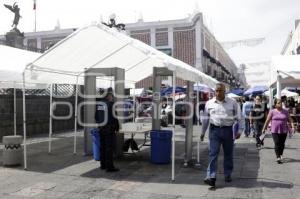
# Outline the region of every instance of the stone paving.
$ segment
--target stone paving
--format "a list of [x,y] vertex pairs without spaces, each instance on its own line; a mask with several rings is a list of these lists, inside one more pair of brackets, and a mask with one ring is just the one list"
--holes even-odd
[[[99,162],[94,161],[91,156],[85,156],[81,155],[83,139],[81,135],[78,139],[78,155],[73,155],[73,138],[69,136],[59,136],[52,142],[53,152],[48,154],[48,147],[47,138],[40,138],[28,146],[28,171],[24,171],[22,167],[0,167],[0,199],[11,198],[15,199],[24,198],[61,198],[104,199],[108,198],[135,199],[147,198],[151,199],[162,198],[171,199],[175,198],[186,199],[217,198],[221,199],[232,198],[300,198],[300,144],[300,135],[298,132],[291,140],[287,138],[284,163],[280,165],[275,162],[275,158],[272,138],[267,135],[264,149],[258,151],[255,147],[254,138],[242,138],[235,143],[235,156],[234,160],[235,166],[232,183],[224,183],[222,161],[223,163],[222,150],[218,162],[217,190],[211,192],[203,182],[207,163],[208,145],[207,140],[201,144],[200,167],[183,167],[184,147],[184,142],[176,141],[176,152],[175,181],[171,182],[171,165],[157,165],[150,163],[150,148],[144,148],[136,154],[126,154],[115,163],[121,170],[116,173],[107,173],[99,169]],[[197,146],[195,142],[193,153],[196,155]],[[2,150],[1,148],[0,163],[2,165]],[[183,137],[179,132],[178,138]]]

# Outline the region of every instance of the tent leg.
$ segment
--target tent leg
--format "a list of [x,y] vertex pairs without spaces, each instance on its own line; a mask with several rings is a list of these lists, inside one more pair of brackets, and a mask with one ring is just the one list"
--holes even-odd
[[[197,102],[195,104],[196,107],[195,108],[196,113],[197,125],[200,130],[200,125],[199,110],[199,92],[198,90],[199,86],[199,82],[197,82],[196,98]],[[199,136],[197,142],[197,161],[196,166],[200,166],[201,165],[200,162],[200,140],[201,134],[199,130]]]
[[27,170],[27,149],[26,136],[27,132],[26,131],[26,109],[25,104],[26,106],[25,99],[25,72],[23,72],[23,140],[24,154],[23,152],[24,156],[24,169]]
[[277,91],[276,98],[279,99],[281,98],[281,77],[279,73],[279,71],[277,71]]
[[173,127],[172,144],[172,181],[175,181],[175,95],[176,79],[175,72],[173,72],[172,80],[173,82],[172,101],[173,99],[172,113],[173,117],[172,118],[173,122],[172,120]]
[[[184,118],[186,127],[185,130],[186,134],[185,135],[185,157],[184,166],[188,167],[187,166],[191,163],[192,158],[192,154],[193,136],[193,123],[192,118],[188,117],[189,118],[185,119]],[[190,81],[187,81],[187,103],[192,103],[194,99],[190,96],[193,92],[193,85],[195,84]],[[188,106],[187,107],[187,114],[188,116],[193,114],[193,110],[192,107]]]
[[50,87],[50,99],[49,114],[49,133],[48,148],[48,153],[51,153],[52,132],[52,104],[53,100],[52,102],[53,98],[52,100],[53,92],[53,84],[51,84]]
[[273,96],[274,98],[271,86],[269,89],[269,107],[270,109],[273,105]]
[[133,123],[135,123],[136,113],[136,108],[135,110],[136,104],[136,98],[135,93],[136,87],[134,82],[134,84],[133,99]]
[[77,108],[78,100],[78,75],[77,77],[75,89],[75,116],[74,121],[75,119],[74,124],[74,149],[73,153],[76,154],[77,152],[77,116],[78,118],[77,114],[77,110],[78,106]]

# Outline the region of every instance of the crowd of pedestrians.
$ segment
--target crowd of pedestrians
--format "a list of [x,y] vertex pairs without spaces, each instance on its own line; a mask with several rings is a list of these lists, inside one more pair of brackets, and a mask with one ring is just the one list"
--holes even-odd
[[282,163],[282,156],[287,135],[292,136],[292,133],[296,132],[298,127],[299,118],[300,112],[300,103],[298,103],[292,98],[288,98],[285,96],[281,97],[281,99],[274,99],[274,107],[269,107],[265,97],[258,95],[251,98],[245,96],[245,103],[241,100],[239,101],[242,107],[242,115],[244,119],[245,128],[244,131],[244,136],[247,137],[251,136],[251,132],[254,139],[256,137],[256,145],[257,149],[261,149],[264,144],[264,136],[267,130],[271,132],[274,141],[276,158],[278,163]]
[[[202,141],[208,128],[209,136],[209,159],[206,177],[203,182],[215,188],[217,176],[217,161],[221,146],[223,147],[224,157],[223,167],[224,171],[224,178],[227,183],[232,181],[231,175],[234,168],[233,160],[234,140],[239,138],[242,132],[246,138],[252,136],[256,141],[256,146],[258,150],[262,149],[264,145],[264,140],[267,130],[271,133],[274,143],[276,161],[279,165],[283,163],[283,154],[285,146],[285,142],[288,134],[292,135],[297,129],[299,118],[300,109],[300,104],[296,103],[294,99],[288,99],[284,97],[274,100],[274,106],[269,106],[267,99],[265,96],[258,95],[250,97],[241,98],[237,100],[233,100],[225,95],[225,87],[222,83],[217,83],[215,91],[217,92],[215,97],[206,102],[202,119],[202,133],[200,137]],[[239,131],[235,132],[235,127],[236,123],[239,127]]]

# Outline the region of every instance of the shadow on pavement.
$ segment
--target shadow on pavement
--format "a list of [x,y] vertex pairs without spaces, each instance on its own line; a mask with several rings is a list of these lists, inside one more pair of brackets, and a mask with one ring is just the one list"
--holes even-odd
[[269,188],[281,188],[290,189],[294,187],[293,183],[283,181],[275,180],[277,179],[258,178],[237,178],[239,179],[234,179],[234,181],[230,183],[225,183],[218,186],[216,187],[219,189],[230,187],[243,188],[247,189],[250,188],[254,187]]
[[296,163],[294,162],[299,163],[300,161],[299,159],[287,158],[283,158],[283,163]]
[[[125,154],[123,158],[115,160],[115,166],[121,170],[115,173],[108,173],[98,168],[82,174],[81,177],[96,178],[101,178],[117,180],[122,181],[126,181],[162,183],[171,183],[171,164],[155,164],[151,163],[150,158],[150,148],[146,148],[134,154]],[[204,177],[204,172],[202,167],[200,168],[191,167],[185,168],[183,165],[183,158],[181,157],[184,150],[184,142],[176,142],[176,157],[177,155],[175,166],[175,184],[201,184]],[[201,151],[201,157],[205,158],[207,153],[207,149]]]
[[[171,164],[163,165],[157,165],[150,163],[150,151],[148,149],[131,156],[126,156],[115,163],[118,168],[120,168],[120,171],[116,173],[108,173],[98,168],[82,174],[81,177],[98,178],[103,178],[124,181],[167,183],[171,183]],[[235,167],[233,174],[233,179],[238,179],[246,175],[252,178],[251,183],[241,183],[242,180],[236,180],[240,182],[231,184],[238,187],[244,186],[246,188],[259,186],[257,179],[260,165],[259,152],[253,144],[242,143],[236,144],[234,161]],[[206,170],[208,163],[208,154],[207,143],[201,143],[201,150],[200,159],[201,167],[183,167],[183,159],[178,157],[182,156],[184,149],[184,143],[182,142],[176,144],[176,154],[175,179],[174,184],[195,184],[204,185],[203,181],[206,175]],[[223,151],[221,150],[219,155],[218,166],[217,185],[226,186],[224,181],[223,172]],[[194,148],[193,154],[197,154],[195,145]]]
[[[285,147],[285,149],[296,150],[298,150],[298,148],[294,147]],[[263,149],[270,149],[274,150],[274,147],[263,147]]]

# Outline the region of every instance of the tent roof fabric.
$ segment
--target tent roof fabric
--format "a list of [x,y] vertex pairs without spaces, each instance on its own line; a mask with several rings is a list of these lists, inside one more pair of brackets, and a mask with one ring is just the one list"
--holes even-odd
[[14,86],[17,88],[22,88],[22,84],[23,80],[22,74],[26,65],[40,56],[42,54],[23,50],[3,45],[0,45],[0,54],[2,55],[0,61],[0,87],[3,88],[13,88]]
[[280,56],[276,56],[272,57],[272,69],[273,69],[271,73],[271,87],[275,87],[276,86],[277,76],[277,71],[281,72],[280,75],[282,76],[281,85],[284,87],[291,86],[295,86],[299,85],[300,79],[300,55],[282,55]]
[[[66,38],[59,42],[52,48],[26,67],[26,80],[45,81],[49,83],[63,83],[76,84],[76,76],[82,77],[85,70],[93,68],[114,68],[116,67],[125,69],[125,81],[135,83],[153,74],[153,67],[165,67],[172,71],[176,71],[176,76],[186,80],[205,83],[213,88],[218,81],[201,72],[195,68],[183,62],[169,56],[139,41],[119,32],[115,29],[107,27],[101,24],[87,26],[78,30]],[[79,83],[83,83],[83,78],[79,78]]]
[[231,98],[239,98],[242,97],[233,93],[228,93],[227,96]]
[[240,96],[242,96],[244,92],[244,89],[238,88],[236,89],[234,89],[228,92],[228,95],[230,93]]
[[244,96],[255,95],[261,94],[268,90],[268,87],[266,86],[254,86],[250,88],[244,92]]

